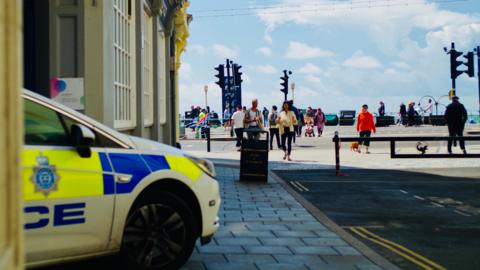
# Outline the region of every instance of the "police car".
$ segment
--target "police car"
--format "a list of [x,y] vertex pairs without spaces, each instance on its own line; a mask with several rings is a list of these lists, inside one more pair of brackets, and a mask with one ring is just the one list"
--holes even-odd
[[124,266],[136,269],[176,269],[183,265],[192,253],[197,238],[203,244],[208,243],[219,226],[217,215],[220,203],[219,186],[215,178],[215,169],[211,162],[188,155],[181,150],[151,141],[119,133],[75,111],[24,89],[22,94],[24,107],[24,127],[25,143],[22,160],[22,170],[24,197],[24,220],[26,259],[28,268],[116,253],[121,253],[119,257],[125,260]]

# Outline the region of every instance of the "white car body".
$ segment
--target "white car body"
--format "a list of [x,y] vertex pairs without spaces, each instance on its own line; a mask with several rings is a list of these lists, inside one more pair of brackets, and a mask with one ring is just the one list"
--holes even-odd
[[[156,185],[167,192],[173,192],[178,197],[182,198],[198,218],[199,236],[204,244],[208,242],[219,226],[217,214],[220,204],[219,186],[216,180],[213,165],[207,161],[200,160],[210,166],[207,171],[197,164],[195,158],[190,157],[180,150],[166,145],[120,133],[82,114],[25,89],[22,96],[27,103],[26,110],[41,111],[45,108],[60,114],[59,118],[68,118],[86,127],[116,147],[104,147],[96,145],[91,147],[91,157],[80,157],[75,146],[53,145],[40,145],[36,143],[46,138],[35,134],[36,127],[43,132],[41,125],[35,122],[27,123],[26,132],[32,133],[26,140],[23,152],[22,168],[25,204],[25,246],[27,267],[33,267],[47,265],[114,253],[120,250],[127,217],[136,200]],[[33,115],[40,119],[43,115]],[[66,121],[60,120],[65,126]],[[30,138],[34,143],[29,144]]]

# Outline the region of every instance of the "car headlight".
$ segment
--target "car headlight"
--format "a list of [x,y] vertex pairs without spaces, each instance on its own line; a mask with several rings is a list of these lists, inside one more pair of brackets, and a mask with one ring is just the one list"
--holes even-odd
[[186,159],[187,158],[195,164],[205,173],[210,176],[214,178],[216,177],[216,174],[214,164],[210,161],[209,160],[196,157],[188,155],[185,155]]

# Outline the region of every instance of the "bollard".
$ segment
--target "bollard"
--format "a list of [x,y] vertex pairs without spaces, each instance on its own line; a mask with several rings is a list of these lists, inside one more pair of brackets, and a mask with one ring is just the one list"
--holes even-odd
[[211,148],[210,145],[211,147],[210,142],[211,142],[210,137],[210,128],[208,125],[205,130],[207,142],[207,152],[210,152]]
[[335,164],[336,176],[340,176],[341,175],[340,172],[340,139],[338,135],[338,131],[335,131],[333,140],[335,144]]

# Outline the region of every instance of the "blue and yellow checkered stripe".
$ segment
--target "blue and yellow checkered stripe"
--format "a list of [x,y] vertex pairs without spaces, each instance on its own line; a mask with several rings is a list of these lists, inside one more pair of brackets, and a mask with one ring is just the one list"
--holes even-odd
[[[35,150],[29,149],[23,151],[23,176],[24,198],[26,201],[35,200],[54,199],[73,198],[93,196],[99,196],[115,194],[127,194],[133,191],[138,184],[148,175],[152,172],[163,170],[172,170],[180,173],[184,175],[193,182],[197,181],[202,173],[198,166],[188,159],[182,156],[142,155],[138,154],[116,153],[92,152],[91,158],[80,158],[75,150]],[[46,196],[41,192],[36,192],[34,183],[31,179],[33,173],[33,169],[37,164],[36,158],[39,156],[40,152],[49,159],[49,165],[55,166],[56,172],[59,177],[57,181],[57,188],[53,190]],[[131,175],[132,177],[128,183],[116,182],[114,175],[115,173]]]

